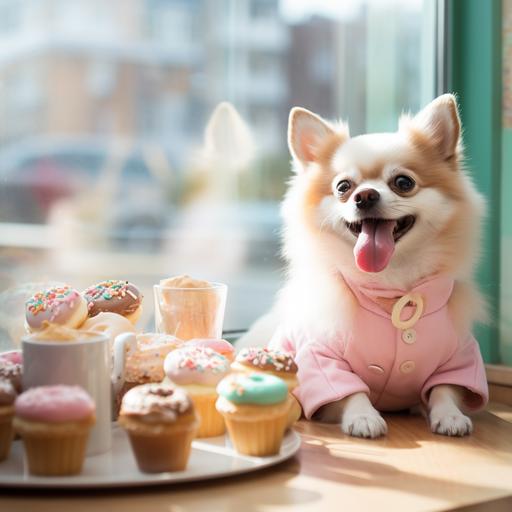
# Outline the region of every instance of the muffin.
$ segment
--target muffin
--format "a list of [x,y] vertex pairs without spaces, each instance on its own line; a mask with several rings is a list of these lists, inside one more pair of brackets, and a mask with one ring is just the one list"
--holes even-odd
[[198,421],[193,404],[186,391],[171,384],[148,384],[134,387],[125,394],[122,401],[119,419],[119,424],[127,431],[138,467],[142,472],[151,473],[170,471],[180,471],[185,469],[190,455],[192,441],[196,434],[198,425]]
[[215,339],[205,338],[203,339],[193,339],[186,342],[186,347],[200,347],[211,348],[211,349],[227,358],[230,362],[230,363],[234,361],[235,357],[235,349],[233,345],[229,342],[223,339]]
[[119,411],[122,398],[129,389],[142,384],[153,383],[159,383],[165,378],[164,367],[164,360],[168,353],[182,346],[183,342],[173,336],[161,333],[143,333],[136,336],[137,344],[136,350],[128,352],[126,357],[124,382],[117,393],[116,398],[116,410]]
[[135,325],[141,314],[143,296],[138,288],[130,282],[122,280],[106,280],[89,287],[82,293],[87,302],[88,316],[93,317],[101,313],[113,313],[118,314],[128,319],[131,323]]
[[13,386],[9,380],[4,379],[0,379],[0,461],[4,460],[8,457],[13,437],[13,428],[12,423],[14,415],[14,404],[17,394]]
[[287,387],[283,380],[275,376],[261,373],[246,374],[238,373],[230,375],[222,380],[217,387],[219,397],[216,404],[216,408],[224,417],[229,435],[236,450],[242,454],[256,456],[269,456],[279,453],[284,433],[286,429],[291,401]]
[[29,389],[17,397],[15,404],[14,430],[22,437],[30,474],[45,476],[53,476],[74,475],[80,473],[83,463],[90,430],[95,422],[95,405],[92,399],[82,388],[75,386],[57,385],[53,386],[42,386]]
[[71,328],[78,328],[87,319],[87,303],[78,291],[67,285],[55,287],[38,292],[26,301],[25,308],[25,314],[26,326],[29,332],[34,332],[44,329],[50,324],[55,324]]
[[229,361],[223,356],[209,348],[199,347],[185,347],[168,354],[164,362],[164,370],[168,379],[188,392],[194,404],[200,420],[200,426],[196,437],[210,437],[222,435],[225,431],[225,426],[223,418],[217,411],[215,407],[217,396],[216,386],[230,371]]
[[245,348],[240,351],[231,367],[232,370],[247,373],[258,372],[262,372],[276,376],[282,379],[287,385],[292,404],[290,410],[288,424],[289,428],[301,417],[302,411],[301,407],[297,399],[293,396],[292,392],[298,385],[297,374],[298,368],[291,353],[274,349],[259,347]]
[[9,381],[12,385],[17,393],[21,393],[22,389],[22,372],[23,368],[21,362],[17,362],[16,363],[14,359],[0,358],[0,379]]

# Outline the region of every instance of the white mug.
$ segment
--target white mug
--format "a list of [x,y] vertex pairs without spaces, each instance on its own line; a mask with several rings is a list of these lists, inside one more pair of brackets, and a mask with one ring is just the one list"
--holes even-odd
[[23,361],[23,390],[38,386],[63,384],[80,386],[89,393],[96,405],[96,422],[91,431],[87,448],[87,455],[93,455],[107,452],[111,447],[111,387],[110,364],[110,340],[105,334],[90,334],[76,340],[65,342],[61,341],[39,340],[35,337],[28,336],[22,339]]

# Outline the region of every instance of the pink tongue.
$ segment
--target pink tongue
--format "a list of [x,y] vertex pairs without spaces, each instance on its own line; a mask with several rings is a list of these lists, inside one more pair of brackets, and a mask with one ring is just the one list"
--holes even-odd
[[354,254],[356,263],[359,269],[366,272],[381,272],[388,264],[394,251],[395,243],[394,245],[393,231],[397,222],[392,220],[384,221],[375,221],[369,220],[362,222],[362,228],[354,248]]

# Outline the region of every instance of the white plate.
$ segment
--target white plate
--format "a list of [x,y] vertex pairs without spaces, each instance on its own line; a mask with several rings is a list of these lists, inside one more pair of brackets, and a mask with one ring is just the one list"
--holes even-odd
[[127,436],[122,429],[113,425],[113,446],[111,451],[105,454],[87,457],[81,474],[67,477],[44,477],[32,476],[26,471],[23,459],[23,449],[22,442],[18,440],[13,443],[10,456],[6,461],[0,463],[0,487],[51,488],[101,488],[132,486],[142,486],[197,481],[241,474],[257,470],[277,464],[293,456],[300,447],[300,438],[297,433],[290,431],[286,434],[279,455],[267,457],[253,457],[237,454],[231,446],[226,436],[197,440],[193,442],[192,452],[186,471],[151,474],[142,473],[138,469]]

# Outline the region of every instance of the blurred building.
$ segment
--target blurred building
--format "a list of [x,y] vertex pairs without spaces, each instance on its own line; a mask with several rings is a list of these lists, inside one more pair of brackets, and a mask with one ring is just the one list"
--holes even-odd
[[2,88],[0,99],[0,115],[10,123],[0,123],[0,145],[36,135],[100,136],[148,138],[176,148],[178,153],[184,153],[190,145],[198,141],[208,114],[220,100],[230,99],[254,126],[263,148],[275,148],[279,127],[275,120],[275,111],[282,106],[287,94],[286,77],[283,66],[288,44],[287,29],[278,16],[278,0],[94,0],[49,0],[31,1],[3,0],[0,4],[0,81]]

